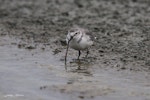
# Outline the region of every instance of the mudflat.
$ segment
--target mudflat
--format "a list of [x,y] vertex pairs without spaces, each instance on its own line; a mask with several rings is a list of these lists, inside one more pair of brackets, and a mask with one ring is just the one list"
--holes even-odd
[[[130,100],[146,100],[150,99],[150,16],[150,2],[146,0],[117,0],[113,1],[109,0],[94,0],[90,1],[84,0],[20,0],[11,1],[13,0],[1,0],[0,3],[0,73],[0,99],[3,100],[30,100],[28,99],[37,100],[47,100],[51,99],[56,100],[61,100],[63,99],[68,100],[72,99],[73,100],[83,99],[90,100],[100,100],[98,99],[109,100],[123,99]],[[67,66],[64,65],[64,58],[66,47],[64,42],[68,29],[75,25],[89,29],[92,35],[97,38],[94,41],[94,46],[91,47],[89,56],[86,60],[84,57],[86,53],[82,52],[80,63],[76,59],[78,54],[75,50],[69,49]]]

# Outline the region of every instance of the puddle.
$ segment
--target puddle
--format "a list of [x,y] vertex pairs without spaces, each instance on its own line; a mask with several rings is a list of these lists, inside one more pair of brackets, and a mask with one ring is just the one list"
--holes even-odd
[[0,93],[0,99],[3,100],[51,100],[71,100],[69,99],[76,100],[84,99],[87,100],[97,100],[101,99],[106,100],[114,100],[118,99],[118,100],[122,99],[131,100],[135,99],[138,100],[146,100],[150,99],[150,89],[149,74],[142,74],[145,72],[137,73],[133,73],[126,71],[121,71],[119,72],[111,69],[109,70],[101,69],[99,65],[91,64],[88,62],[81,61],[80,63],[75,62],[67,63],[67,70],[65,70],[64,62],[60,60],[61,57],[52,54],[52,51],[48,50],[35,49],[31,50],[23,49],[18,48],[17,45],[11,45],[14,39],[6,37],[1,38],[0,51],[0,88],[1,92]]

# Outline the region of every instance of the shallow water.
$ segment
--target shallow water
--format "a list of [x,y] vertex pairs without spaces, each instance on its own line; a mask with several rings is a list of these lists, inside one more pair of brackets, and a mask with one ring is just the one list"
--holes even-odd
[[101,99],[106,100],[118,100],[122,99],[131,100],[135,99],[138,100],[146,100],[150,99],[150,78],[148,73],[142,72],[130,72],[129,70],[125,71],[118,71],[111,69],[101,69],[100,65],[95,64],[91,62],[81,61],[79,70],[79,63],[75,62],[70,63],[71,57],[67,63],[68,67],[65,71],[64,61],[59,60],[64,56],[53,55],[51,50],[47,49],[43,50],[39,49],[28,50],[24,49],[19,49],[16,44],[13,44],[13,41],[18,41],[13,38],[6,37],[2,37],[0,43],[0,99],[3,100],[61,100],[63,99],[68,100],[72,99],[73,100],[87,99],[97,100]]

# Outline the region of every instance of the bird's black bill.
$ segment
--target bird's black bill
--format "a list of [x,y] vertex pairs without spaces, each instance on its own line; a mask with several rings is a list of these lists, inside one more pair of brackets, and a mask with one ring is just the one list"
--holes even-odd
[[69,43],[67,46],[65,57],[65,66],[67,62],[67,55],[69,47]]
[[74,38],[72,36],[68,41],[67,48],[66,48],[65,61],[65,66],[67,62],[67,57],[69,46],[70,41]]

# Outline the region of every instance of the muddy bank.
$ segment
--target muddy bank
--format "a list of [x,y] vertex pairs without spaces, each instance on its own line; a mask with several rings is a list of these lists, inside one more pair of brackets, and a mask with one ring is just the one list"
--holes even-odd
[[[124,1],[118,0],[113,1],[107,0],[108,1],[103,0],[97,1],[98,0],[89,1],[83,0],[79,1],[73,0],[45,0],[39,1],[41,0],[33,1],[35,0],[26,1],[14,0],[16,1],[6,0],[8,1],[1,0],[0,3],[0,34],[5,35],[7,34],[21,39],[26,42],[29,47],[32,42],[35,45],[42,44],[51,47],[55,51],[60,51],[56,53],[61,56],[64,52],[65,47],[61,44],[60,40],[64,38],[69,28],[74,25],[78,25],[82,27],[87,28],[93,33],[91,34],[99,38],[95,42],[95,46],[91,50],[91,57],[96,58],[95,62],[103,67],[110,67],[114,68],[118,70],[128,70],[139,71],[143,70],[148,71],[150,70],[150,39],[149,41],[150,35],[150,31],[149,27],[150,19],[150,2],[146,0],[128,0]],[[26,44],[19,44],[18,43],[19,47]],[[29,49],[33,49],[30,46]],[[76,52],[70,51],[74,53]]]

